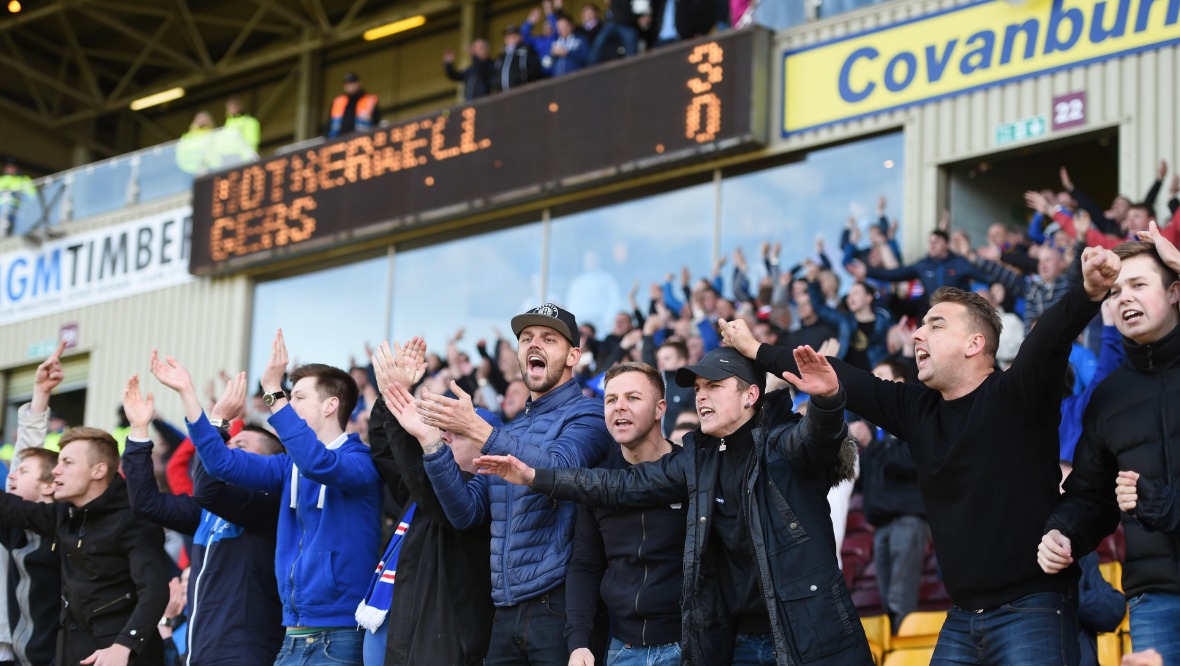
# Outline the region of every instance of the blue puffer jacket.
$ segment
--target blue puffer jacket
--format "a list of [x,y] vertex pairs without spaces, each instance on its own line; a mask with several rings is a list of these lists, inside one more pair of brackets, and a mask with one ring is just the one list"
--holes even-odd
[[[459,529],[466,529],[491,519],[491,558],[492,596],[495,606],[508,606],[542,595],[564,583],[573,539],[576,505],[570,502],[556,502],[543,496],[530,493],[526,487],[511,485],[499,477],[478,475],[465,483],[448,446],[424,458],[424,466],[448,519]],[[481,451],[488,455],[512,455],[534,468],[594,467],[606,457],[611,440],[606,429],[601,400],[583,396],[576,381],[570,380],[538,399],[527,402],[524,413],[503,428],[495,428]]]

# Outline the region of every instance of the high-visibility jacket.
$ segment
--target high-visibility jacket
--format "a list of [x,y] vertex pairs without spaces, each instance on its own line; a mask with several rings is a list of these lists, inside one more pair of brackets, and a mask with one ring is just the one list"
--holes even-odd
[[260,143],[260,123],[258,119],[249,114],[244,113],[234,116],[227,116],[225,122],[224,127],[228,130],[232,129],[238,131],[245,143],[253,152],[257,153]]
[[365,131],[373,127],[378,105],[378,97],[371,93],[365,93],[356,102],[355,120],[354,127],[347,131],[343,126],[344,116],[350,100],[350,96],[342,94],[336,97],[333,102],[330,115],[330,125],[328,135],[330,139],[348,131]]

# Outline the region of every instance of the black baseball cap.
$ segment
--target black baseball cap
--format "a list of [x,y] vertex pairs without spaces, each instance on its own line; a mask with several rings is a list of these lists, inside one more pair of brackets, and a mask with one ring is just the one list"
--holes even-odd
[[511,327],[515,336],[519,339],[522,330],[529,326],[541,326],[550,328],[559,332],[575,347],[580,347],[580,338],[578,326],[573,314],[551,303],[546,303],[527,312],[513,317],[511,321]]
[[692,387],[697,376],[713,381],[723,380],[731,377],[737,377],[752,385],[765,387],[765,374],[758,371],[753,362],[731,347],[718,347],[705,355],[698,364],[677,369],[674,380],[680,387]]
[[350,83],[359,82],[361,79],[356,73],[352,72],[347,72],[344,77],[344,83]]

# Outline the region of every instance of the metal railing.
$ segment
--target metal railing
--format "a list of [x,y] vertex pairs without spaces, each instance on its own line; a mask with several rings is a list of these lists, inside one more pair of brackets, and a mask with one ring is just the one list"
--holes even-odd
[[[191,190],[194,178],[207,171],[229,167],[257,159],[257,155],[233,139],[236,131],[223,129],[212,130],[204,141],[198,144],[181,139],[71,169],[34,180],[35,192],[31,195],[22,195],[14,211],[4,211],[5,216],[13,217],[12,234],[34,234],[71,221],[84,219]],[[185,166],[178,164],[178,148]]]

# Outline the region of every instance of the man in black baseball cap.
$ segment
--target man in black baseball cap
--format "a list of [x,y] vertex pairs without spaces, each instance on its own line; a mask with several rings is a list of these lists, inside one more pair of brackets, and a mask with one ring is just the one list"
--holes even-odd
[[812,397],[808,413],[803,418],[792,413],[790,392],[782,389],[763,396],[765,377],[750,360],[732,348],[714,349],[695,365],[677,370],[676,383],[693,387],[700,428],[684,436],[684,454],[668,459],[639,463],[627,469],[554,469],[509,456],[486,455],[476,460],[483,474],[493,473],[553,499],[571,500],[593,507],[629,509],[688,502],[681,607],[683,660],[703,664],[774,664],[779,663],[872,664],[872,658],[838,562],[826,491],[840,480],[852,477],[856,451],[843,420],[844,392],[831,365],[808,346],[793,351],[800,375],[786,373],[783,378]]

